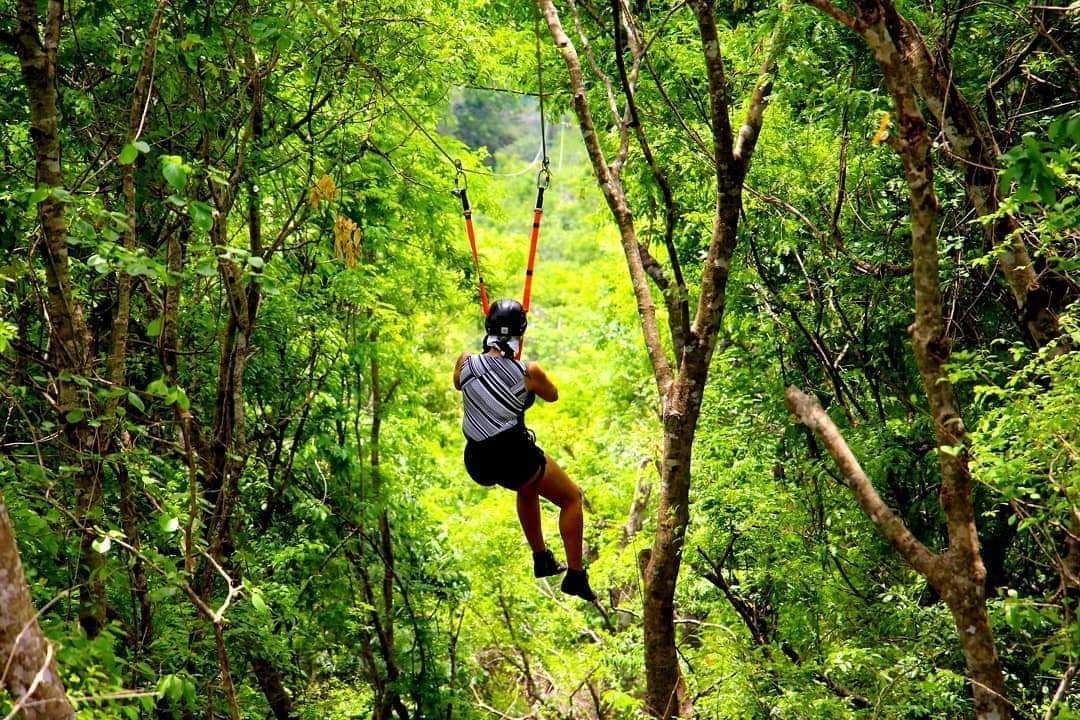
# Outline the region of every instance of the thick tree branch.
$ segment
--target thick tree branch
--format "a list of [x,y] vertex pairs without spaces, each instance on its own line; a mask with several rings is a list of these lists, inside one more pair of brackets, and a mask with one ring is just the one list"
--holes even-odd
[[[138,139],[149,103],[157,41],[168,0],[159,0],[156,10],[147,33],[141,63],[133,90],[125,143],[133,143]],[[124,385],[132,289],[132,276],[122,270],[118,271],[116,305],[113,319],[112,344],[107,364],[108,379],[117,386]],[[129,252],[135,252],[138,219],[137,215],[134,173],[137,159],[121,166],[122,184],[127,221],[123,237],[123,247]],[[112,415],[119,398],[109,400],[107,415]]]
[[757,144],[765,112],[774,82],[777,55],[784,44],[783,27],[783,17],[781,17],[769,41],[766,58],[759,73],[759,78],[737,138],[734,153],[735,160],[740,166],[741,175],[745,177],[749,167],[749,163]]
[[[660,189],[665,211],[664,240],[673,274],[675,285],[664,290],[664,298],[668,309],[670,325],[677,364],[681,357],[681,352],[689,335],[689,296],[674,241],[674,236],[678,213],[673,191],[667,175],[660,167],[649,143],[637,109],[635,98],[635,87],[626,68],[623,43],[622,0],[612,0],[614,20],[615,54],[621,85],[626,102],[630,125],[633,129],[638,145],[654,179]],[[634,44],[634,72],[635,78],[644,52]],[[628,18],[625,24],[626,35],[631,35],[632,25]]]
[[[964,165],[966,194],[972,207],[981,217],[995,213],[999,206],[996,165],[997,148],[990,131],[978,117],[970,104],[953,82],[952,64],[946,48],[940,46],[936,54],[931,52],[918,28],[908,19],[896,13],[897,23],[902,27],[901,42],[905,57],[912,70],[915,90],[937,120],[953,152]],[[1019,234],[1015,232],[1017,225],[1013,218],[1005,216],[984,224],[987,249],[997,252],[1000,267],[1020,307],[1024,307],[1030,292],[1038,287],[1032,260]]]
[[887,506],[878,493],[832,420],[816,400],[794,386],[790,386],[785,393],[785,402],[789,410],[805,425],[810,428],[824,445],[840,469],[845,483],[852,492],[861,509],[874,523],[882,534],[910,565],[925,577],[935,573],[939,560],[910,531],[899,517]]
[[639,249],[644,270],[660,291],[668,310],[668,327],[672,340],[673,346],[678,354],[684,348],[689,334],[689,330],[686,313],[680,312],[680,306],[685,304],[685,294],[680,292],[679,286],[671,281],[662,265],[652,256],[647,247],[639,244]]
[[714,156],[718,166],[725,170],[733,161],[733,141],[728,108],[729,102],[727,83],[716,22],[714,4],[713,0],[693,0],[690,4],[697,18],[709,88],[709,106]]
[[538,0],[541,11],[567,68],[572,96],[572,105],[579,122],[589,158],[610,210],[616,220],[634,291],[646,347],[653,367],[654,376],[660,396],[664,398],[672,381],[672,369],[661,342],[657,322],[655,304],[649,291],[646,275],[642,262],[633,217],[620,182],[605,159],[602,147],[588,103],[581,64],[574,45],[565,32],[552,0]]
[[809,4],[815,7],[825,14],[854,31],[860,32],[861,26],[856,18],[844,12],[827,0],[804,0]]

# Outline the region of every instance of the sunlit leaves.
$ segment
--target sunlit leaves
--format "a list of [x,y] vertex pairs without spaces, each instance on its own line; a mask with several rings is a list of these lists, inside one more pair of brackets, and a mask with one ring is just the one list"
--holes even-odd
[[132,144],[126,144],[122,149],[118,157],[118,162],[122,165],[128,165],[134,162],[134,161],[138,155],[138,149]]
[[871,144],[876,146],[888,139],[890,137],[891,117],[890,113],[886,112],[881,115],[878,127],[871,139]]
[[107,536],[106,536],[93,541],[91,544],[94,550],[99,553],[104,555],[104,554],[108,553],[112,546],[112,540]]

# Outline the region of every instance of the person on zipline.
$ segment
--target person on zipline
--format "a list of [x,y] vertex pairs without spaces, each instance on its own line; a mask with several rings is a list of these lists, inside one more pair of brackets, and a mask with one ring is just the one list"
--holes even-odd
[[[533,552],[534,575],[539,578],[556,575],[567,570],[561,585],[562,591],[589,601],[597,600],[582,563],[583,519],[581,490],[554,461],[535,444],[535,435],[525,427],[524,414],[537,396],[549,402],[557,401],[558,390],[536,362],[525,363],[515,359],[527,326],[526,312],[518,301],[503,299],[491,305],[486,320],[486,333],[481,354],[463,353],[456,362],[453,376],[454,388],[462,392],[464,408],[462,427],[466,438],[464,464],[471,478],[483,486],[499,485],[517,493],[517,512],[525,537]],[[559,564],[545,543],[541,527],[540,495],[560,507],[559,527],[565,549],[568,569]]]

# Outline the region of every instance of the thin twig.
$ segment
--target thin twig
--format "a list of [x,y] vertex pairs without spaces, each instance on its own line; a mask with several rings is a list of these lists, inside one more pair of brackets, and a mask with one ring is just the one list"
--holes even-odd
[[28,698],[32,697],[43,680],[45,675],[53,659],[54,649],[52,643],[47,643],[44,662],[26,691],[18,700],[4,720],[12,720],[18,715],[20,711],[26,704]]

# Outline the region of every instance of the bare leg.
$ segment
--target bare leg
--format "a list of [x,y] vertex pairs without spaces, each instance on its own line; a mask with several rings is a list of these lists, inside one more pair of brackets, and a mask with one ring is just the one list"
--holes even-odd
[[517,511],[519,520],[527,542],[534,553],[543,552],[546,548],[542,533],[539,497],[537,490],[538,482],[532,482],[517,492]]
[[[518,493],[519,518],[523,517],[521,513],[523,491],[532,495],[537,506],[536,527],[538,535],[540,527],[537,493],[560,507],[559,528],[565,549],[567,565],[573,570],[582,570],[583,534],[583,515],[581,490],[567,475],[563,469],[549,457],[543,477]],[[530,538],[523,518],[522,525],[531,546],[536,552],[536,547]],[[544,549],[542,535],[540,535],[540,550]]]

